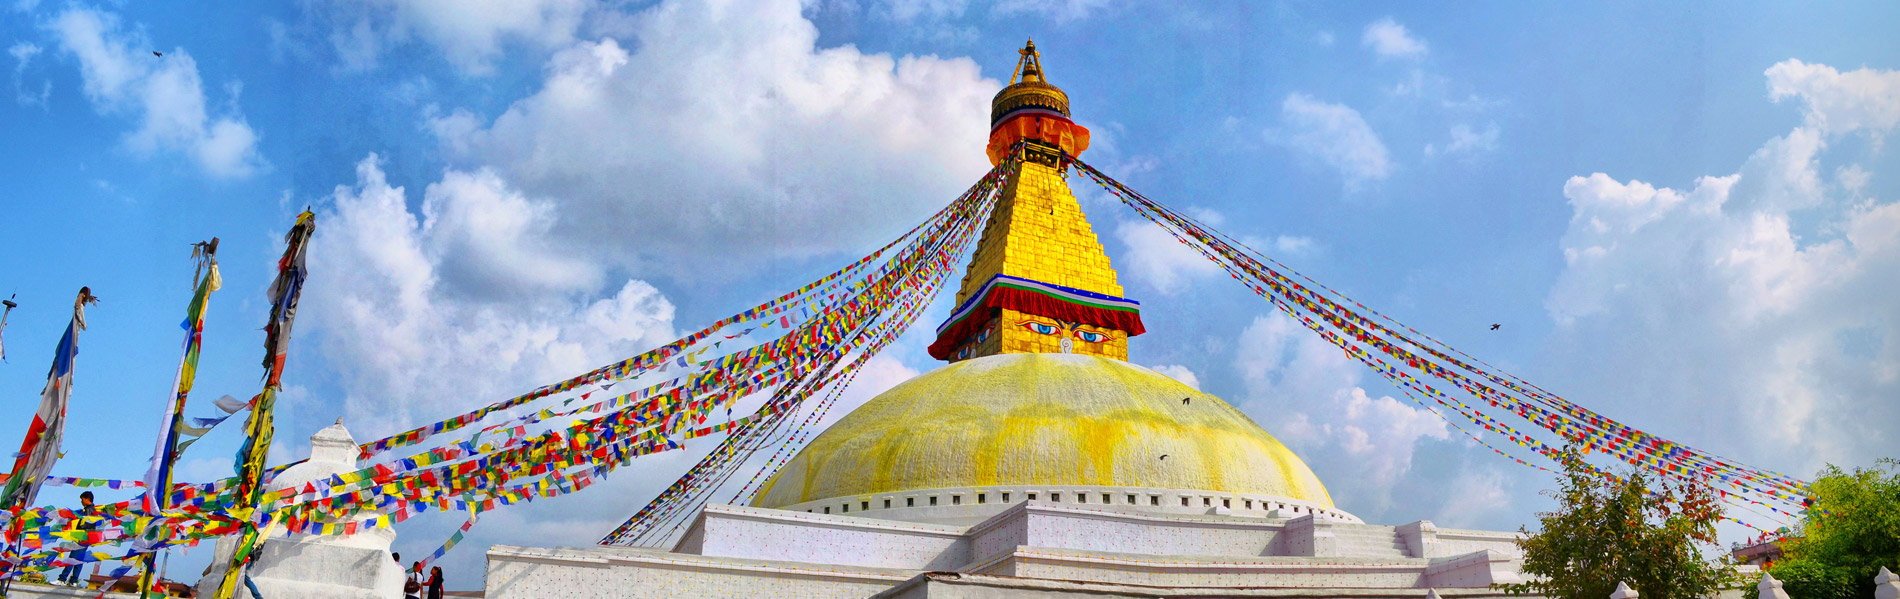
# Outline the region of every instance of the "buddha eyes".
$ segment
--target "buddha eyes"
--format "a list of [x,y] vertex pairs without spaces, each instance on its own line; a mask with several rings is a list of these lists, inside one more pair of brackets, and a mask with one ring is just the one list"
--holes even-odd
[[[1061,336],[1064,328],[1057,325],[1035,321],[1026,321],[1019,324],[1025,329],[1040,335]],[[1077,339],[1090,343],[1102,343],[1110,340],[1110,336],[1103,333],[1081,330],[1073,330],[1073,336]]]
[[1053,325],[1032,321],[1022,323],[1023,328],[1042,335],[1054,335],[1058,333],[1058,329]]
[[[1062,328],[1048,323],[1033,321],[1027,321],[1020,324],[1024,329],[1042,335],[1061,336]],[[1074,337],[1088,343],[1102,343],[1111,339],[1108,335],[1096,332],[1079,330],[1073,332]]]

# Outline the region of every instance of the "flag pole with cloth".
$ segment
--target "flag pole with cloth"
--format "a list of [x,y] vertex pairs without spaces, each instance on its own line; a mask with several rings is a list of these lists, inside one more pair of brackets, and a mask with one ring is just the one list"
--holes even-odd
[[[183,353],[171,391],[165,402],[154,454],[144,479],[146,492],[142,496],[141,506],[147,518],[162,517],[170,508],[170,490],[180,437],[184,432],[184,407],[195,380],[195,373],[200,354],[204,319],[210,293],[217,291],[222,283],[215,255],[219,241],[215,236],[210,241],[193,244],[192,259],[196,264],[194,275],[194,291],[181,326],[185,331]],[[146,552],[141,559],[141,570],[138,587],[141,597],[148,597],[154,582],[156,552]],[[144,537],[135,541],[135,545],[149,546],[168,539],[149,537],[163,531],[163,527],[145,527]]]
[[234,465],[237,476],[234,485],[232,515],[243,522],[241,534],[215,595],[219,599],[232,598],[242,574],[244,564],[260,538],[259,506],[262,495],[268,451],[274,435],[273,412],[276,393],[279,388],[300,292],[306,277],[305,254],[314,230],[314,215],[306,208],[286,236],[286,249],[278,264],[278,275],[269,289],[272,302],[269,320],[265,327],[265,381],[261,393],[255,398],[246,428],[246,437],[241,445]]
[[13,546],[20,533],[18,516],[22,510],[32,505],[45,478],[60,455],[66,410],[72,387],[78,333],[86,328],[84,313],[85,306],[99,302],[88,287],[81,287],[74,305],[73,316],[59,342],[40,405],[32,420],[4,487],[0,487],[0,519],[5,519],[6,563],[10,571],[14,559]]
[[12,300],[17,295],[11,295],[7,300],[0,300],[0,306],[4,306],[4,311],[0,313],[0,362],[4,362],[5,358],[4,337],[3,333],[9,316],[12,309],[18,307],[17,303]]

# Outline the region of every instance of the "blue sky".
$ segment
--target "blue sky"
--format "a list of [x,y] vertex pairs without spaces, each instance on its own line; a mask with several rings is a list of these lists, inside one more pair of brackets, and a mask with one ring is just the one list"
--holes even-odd
[[[408,0],[323,1],[202,6],[12,0],[0,15],[6,93],[0,114],[0,294],[19,294],[0,371],[7,421],[25,428],[74,291],[87,284],[102,298],[82,339],[63,475],[134,479],[141,471],[176,356],[190,276],[189,243],[219,235],[226,288],[212,297],[194,414],[218,396],[256,393],[270,263],[295,212],[312,205],[321,218],[280,421],[281,459],[299,458],[307,435],[341,416],[362,441],[427,422],[635,353],[852,260],[920,220],[982,173],[988,102],[1030,36],[1096,142],[1083,157],[1160,201],[1193,210],[1304,272],[1441,339],[1620,420],[1747,463],[1808,477],[1823,464],[1866,465],[1893,452],[1900,384],[1900,185],[1888,137],[1900,122],[1900,9],[1874,2],[1736,6],[1636,3],[1557,8],[1519,3],[1463,4],[1454,11],[1397,4],[907,0],[736,3],[545,0],[484,5]],[[1229,399],[1308,459],[1342,508],[1378,522],[1514,529],[1546,507],[1544,474],[1494,459],[1282,320],[1265,305],[1098,194],[1077,189],[1131,296],[1144,302],[1149,333],[1132,343],[1132,357]],[[681,472],[691,456],[660,456],[585,494],[490,515],[444,565],[465,587],[477,584],[482,545],[591,543]],[[855,402],[933,366],[914,333],[859,379]],[[183,476],[201,481],[227,473],[236,435],[219,430],[185,457]],[[426,520],[402,530],[398,550],[425,554],[458,522]]]

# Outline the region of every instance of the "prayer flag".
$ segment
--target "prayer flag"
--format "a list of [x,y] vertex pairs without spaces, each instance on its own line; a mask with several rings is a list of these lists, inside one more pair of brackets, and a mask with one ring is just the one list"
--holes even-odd
[[221,599],[233,596],[243,557],[249,553],[259,536],[259,531],[248,523],[260,504],[266,458],[274,435],[273,410],[276,393],[279,386],[301,289],[306,276],[305,256],[309,241],[314,231],[314,214],[306,210],[297,217],[297,221],[286,235],[286,249],[278,264],[279,274],[270,287],[272,304],[266,328],[265,387],[256,398],[246,428],[246,437],[242,443],[234,465],[237,476],[233,486],[233,515],[246,522],[237,547],[215,595]]
[[[0,489],[0,508],[30,506],[35,500],[43,481],[59,457],[67,405],[73,382],[73,370],[77,352],[77,334],[85,329],[84,309],[87,304],[96,302],[88,288],[82,288],[75,304],[73,317],[58,344],[48,380],[42,392],[42,401],[32,420],[5,486]],[[7,536],[10,540],[18,531],[9,527]]]
[[[165,403],[155,449],[144,480],[147,491],[142,497],[142,506],[147,514],[157,514],[170,507],[165,495],[172,478],[172,466],[177,455],[184,415],[183,409],[195,379],[195,373],[200,353],[205,311],[208,305],[209,294],[219,288],[220,282],[215,257],[207,253],[204,257],[206,267],[189,304],[182,326],[185,331],[184,349],[170,396]],[[200,436],[223,418],[192,431]]]

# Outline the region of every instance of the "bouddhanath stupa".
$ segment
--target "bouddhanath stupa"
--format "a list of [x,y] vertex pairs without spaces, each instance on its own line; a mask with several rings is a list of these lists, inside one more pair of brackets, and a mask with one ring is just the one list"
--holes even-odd
[[1088,149],[1089,130],[1071,121],[1069,96],[1049,81],[1033,43],[1024,48],[1010,83],[992,101],[991,161],[1020,160],[1019,174],[1004,188],[963,276],[952,315],[939,328],[930,353],[948,363],[877,396],[814,438],[765,483],[750,505],[708,505],[669,548],[491,546],[486,596],[490,598],[632,597],[1351,597],[1502,596],[1492,585],[1520,581],[1514,533],[1443,529],[1424,521],[1389,526],[1368,523],[1336,506],[1317,473],[1244,413],[1215,397],[1127,360],[1130,341],[1145,332],[1138,301],[1129,298],[1069,187],[1067,157]]

